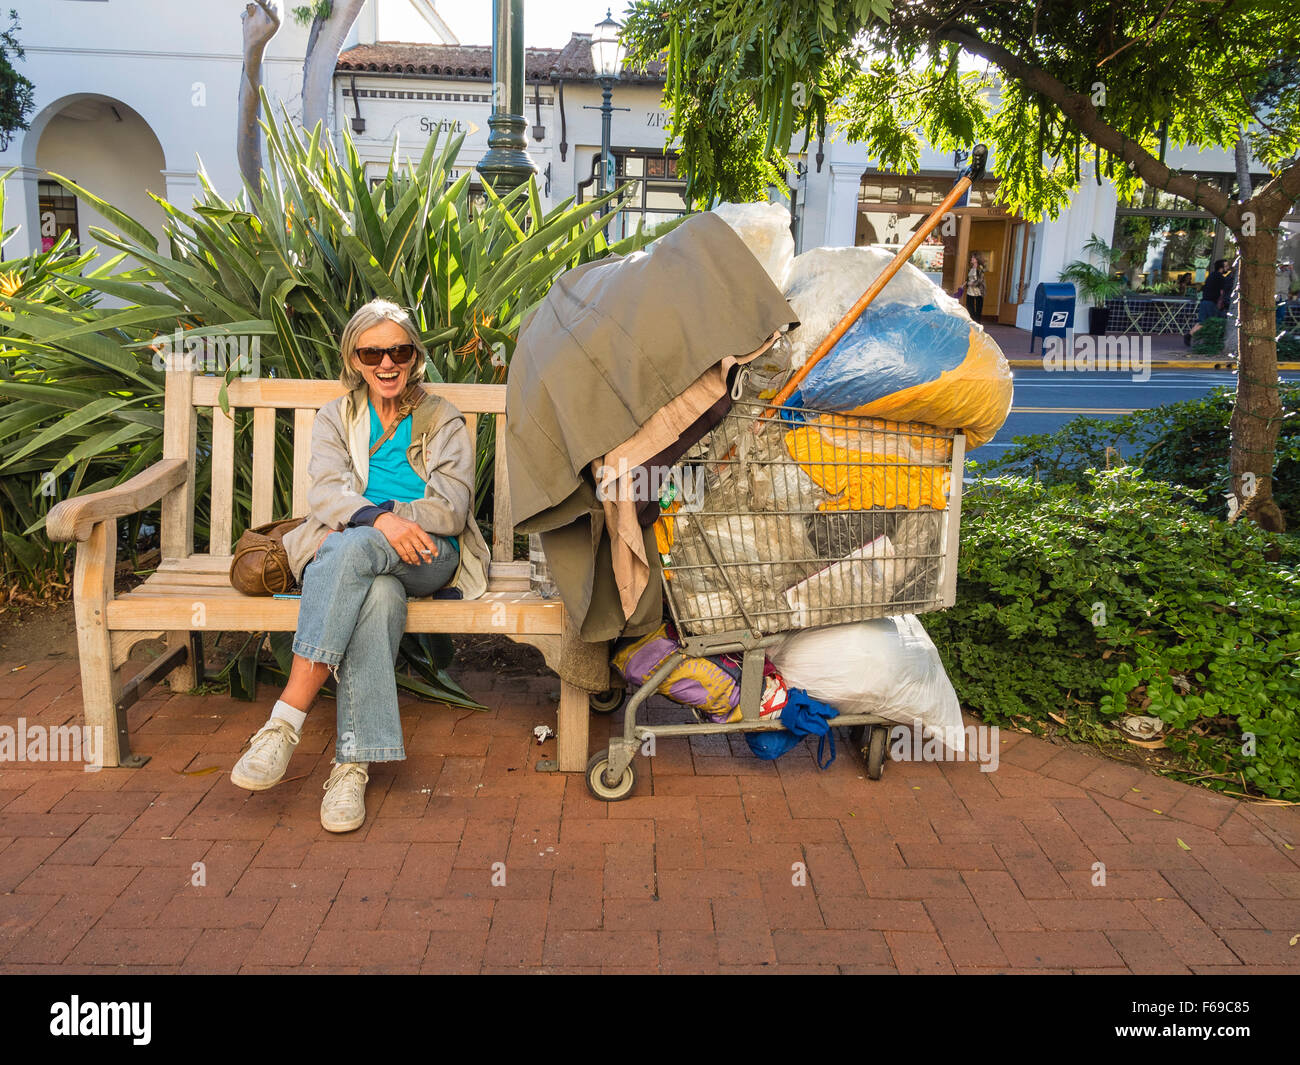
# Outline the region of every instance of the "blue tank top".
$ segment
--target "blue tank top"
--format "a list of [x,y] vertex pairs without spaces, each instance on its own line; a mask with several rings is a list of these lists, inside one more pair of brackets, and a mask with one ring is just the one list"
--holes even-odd
[[[368,480],[364,492],[366,498],[377,504],[390,500],[396,502],[411,502],[425,498],[427,484],[411,466],[406,457],[412,438],[412,419],[409,415],[404,418],[390,437],[370,456]],[[383,424],[371,402],[369,406],[370,421],[369,446],[373,447],[383,434]],[[447,537],[458,550],[458,540],[454,537]]]

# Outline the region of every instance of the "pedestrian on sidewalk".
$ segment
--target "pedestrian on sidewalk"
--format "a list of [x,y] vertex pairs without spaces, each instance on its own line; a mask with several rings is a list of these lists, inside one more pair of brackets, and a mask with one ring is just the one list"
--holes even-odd
[[375,299],[356,312],[341,334],[341,380],[348,392],[320,409],[312,434],[308,517],[284,537],[284,546],[302,591],[289,680],[267,723],[254,735],[230,774],[233,784],[256,792],[282,780],[309,709],[332,672],[336,681],[336,751],[320,811],[322,827],[331,832],[349,832],[364,824],[369,763],[405,759],[394,669],[410,596],[426,597],[450,585],[458,597],[475,599],[486,591],[489,551],[474,520],[475,448],[463,415],[448,401],[423,391],[427,351],[409,314],[395,304]]
[[979,322],[982,314],[985,291],[985,267],[979,254],[973,252],[970,257],[969,266],[964,291],[966,307],[973,321]]
[[1210,318],[1225,317],[1235,285],[1235,275],[1226,260],[1220,259],[1215,261],[1213,268],[1202,289],[1201,297],[1197,310],[1198,323],[1184,336],[1185,346],[1190,346],[1193,338]]

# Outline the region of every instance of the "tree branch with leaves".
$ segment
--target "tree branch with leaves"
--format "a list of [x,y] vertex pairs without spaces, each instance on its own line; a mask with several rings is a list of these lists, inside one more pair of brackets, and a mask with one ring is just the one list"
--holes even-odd
[[28,79],[16,71],[12,61],[25,59],[25,53],[16,35],[21,28],[16,10],[9,10],[9,26],[0,33],[0,150],[8,150],[14,131],[28,129],[28,118],[33,106],[34,84]]
[[[831,124],[885,170],[916,171],[922,142],[942,151],[989,143],[1001,202],[1030,220],[1057,216],[1087,177],[1111,180],[1124,200],[1146,183],[1210,212],[1233,233],[1240,255],[1239,377],[1229,467],[1239,513],[1274,531],[1286,526],[1272,495],[1272,473],[1280,419],[1273,288],[1281,221],[1300,199],[1300,112],[1293,57],[1300,55],[1300,21],[1282,17],[1273,0],[1038,0],[1033,4],[954,0],[719,0],[705,7],[689,0],[639,0],[628,19],[625,37],[633,64],[666,59],[666,104],[696,204],[735,198],[743,191],[727,174],[778,166],[796,143]],[[1270,172],[1243,200],[1219,183],[1166,165],[1168,144],[1235,151],[1244,128],[1251,152]],[[716,158],[729,159],[730,172],[716,167]]]

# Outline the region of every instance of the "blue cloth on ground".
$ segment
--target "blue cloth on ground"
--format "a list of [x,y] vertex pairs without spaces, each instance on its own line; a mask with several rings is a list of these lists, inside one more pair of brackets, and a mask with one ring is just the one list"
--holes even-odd
[[[754,754],[761,759],[772,760],[779,757],[794,747],[807,735],[819,735],[817,758],[818,768],[825,770],[835,760],[836,752],[834,736],[829,721],[840,713],[834,708],[809,696],[805,690],[789,688],[789,697],[781,712],[782,729],[744,733],[746,740]],[[825,758],[825,748],[828,741],[830,748],[829,758]]]

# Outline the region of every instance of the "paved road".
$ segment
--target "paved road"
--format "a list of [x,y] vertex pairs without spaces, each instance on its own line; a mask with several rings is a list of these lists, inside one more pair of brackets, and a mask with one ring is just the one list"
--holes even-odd
[[[1198,397],[1218,386],[1234,386],[1235,374],[1229,371],[1193,370],[1153,370],[1148,381],[1136,383],[1128,373],[1066,373],[1037,370],[1014,370],[1015,396],[1011,415],[993,440],[971,454],[974,459],[988,461],[1003,454],[1016,436],[1052,432],[1080,414],[1106,419],[1131,411]],[[1284,373],[1283,380],[1300,381],[1300,373]]]

